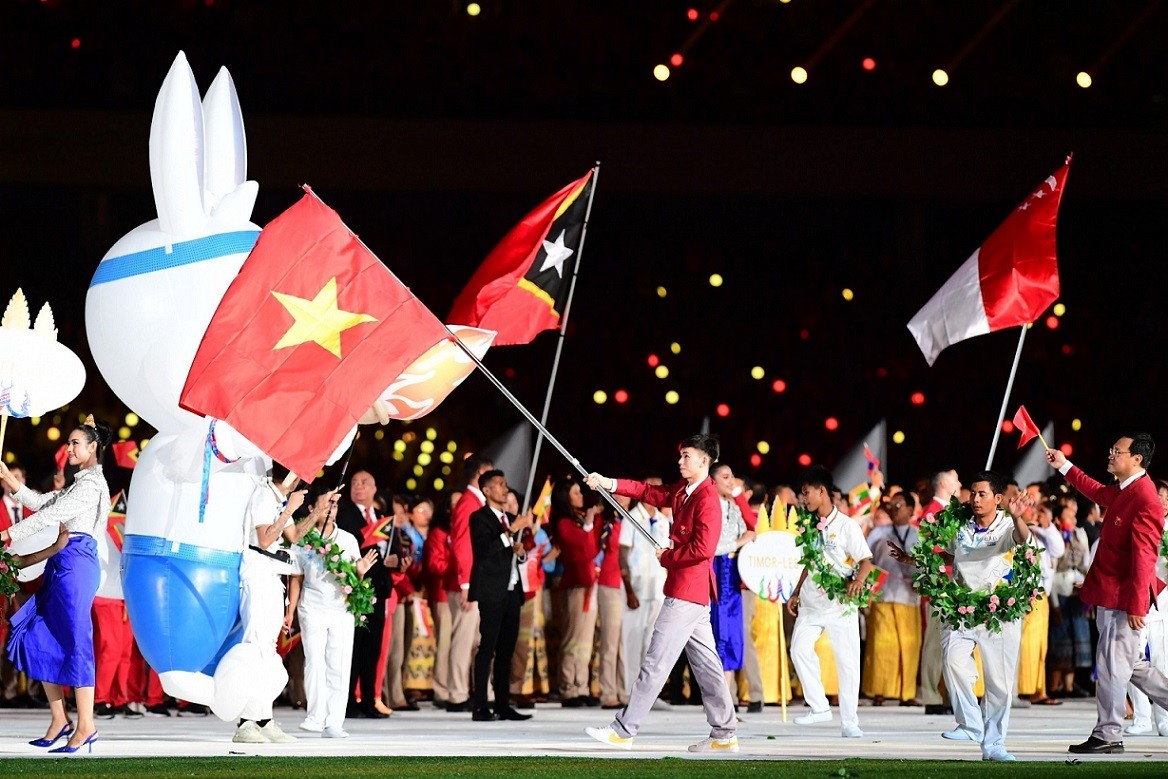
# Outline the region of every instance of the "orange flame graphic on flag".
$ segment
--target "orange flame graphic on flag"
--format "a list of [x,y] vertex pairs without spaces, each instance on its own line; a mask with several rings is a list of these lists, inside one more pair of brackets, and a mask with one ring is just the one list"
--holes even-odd
[[[435,345],[405,369],[382,395],[380,400],[387,406],[390,418],[402,420],[417,419],[431,412],[457,387],[469,376],[476,366],[457,344],[448,339]],[[485,355],[496,335],[495,331],[452,325],[449,329],[480,359]]]

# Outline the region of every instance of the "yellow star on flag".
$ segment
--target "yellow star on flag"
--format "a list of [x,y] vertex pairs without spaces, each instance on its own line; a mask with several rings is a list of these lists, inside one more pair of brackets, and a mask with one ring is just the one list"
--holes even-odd
[[273,349],[280,349],[312,341],[341,359],[341,341],[340,336],[343,331],[362,323],[379,321],[368,314],[339,310],[337,304],[337,283],[334,275],[311,300],[275,291],[271,293],[296,320]]

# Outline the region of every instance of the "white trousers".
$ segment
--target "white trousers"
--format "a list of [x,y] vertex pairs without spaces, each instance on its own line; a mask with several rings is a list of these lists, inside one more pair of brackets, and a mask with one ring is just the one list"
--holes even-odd
[[302,601],[298,610],[305,661],[304,672],[304,685],[307,701],[306,722],[323,728],[342,729],[348,701],[354,638],[354,618],[347,610],[306,607]]
[[858,726],[857,710],[860,684],[860,642],[858,613],[844,615],[840,609],[822,612],[812,609],[800,608],[794,626],[791,641],[791,655],[806,701],[814,713],[828,712],[829,706],[822,682],[820,663],[815,650],[815,644],[823,632],[827,632],[835,658],[839,683],[839,707],[842,726]]
[[[983,756],[998,751],[1004,751],[1021,642],[1022,618],[1002,625],[1002,633],[996,633],[981,625],[972,628],[954,629],[941,623],[941,642],[944,676],[958,725],[976,742],[981,744]],[[985,680],[985,694],[981,708],[973,691],[978,675],[972,652],[975,646],[979,649]]]
[[649,647],[654,625],[660,612],[663,600],[657,597],[641,599],[642,593],[634,590],[639,599],[639,608],[629,610],[626,600],[621,626],[625,688],[625,696],[629,695],[636,680],[644,657]]
[[[263,668],[256,670],[264,678],[286,675],[281,659],[276,649],[276,645],[283,627],[285,596],[282,581],[279,576],[267,574],[242,577],[241,581],[240,602],[240,614],[242,625],[241,643],[255,644],[259,649]],[[253,697],[244,707],[240,715],[242,719],[257,720],[271,719],[273,715],[273,700],[257,701]]]
[[[1134,714],[1133,727],[1140,730],[1153,728],[1161,735],[1168,735],[1168,711],[1157,705],[1153,705],[1147,695],[1129,682],[1128,694],[1132,701]],[[1168,622],[1161,620],[1147,622],[1140,641],[1148,647],[1151,666],[1168,675]]]
[[661,690],[682,651],[686,652],[693,676],[702,693],[703,705],[713,738],[728,738],[734,735],[736,727],[735,711],[726,682],[722,663],[715,646],[711,624],[709,607],[667,596],[656,621],[648,650],[630,694],[629,702],[617,715],[611,727],[622,737],[634,737]]

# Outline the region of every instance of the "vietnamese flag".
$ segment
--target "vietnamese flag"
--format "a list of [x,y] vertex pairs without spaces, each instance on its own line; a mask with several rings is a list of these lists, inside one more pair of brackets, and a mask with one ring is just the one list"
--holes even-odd
[[1035,438],[1040,436],[1040,430],[1034,422],[1027,411],[1024,406],[1020,406],[1013,419],[1013,424],[1020,434],[1020,438],[1018,448],[1022,448],[1026,443]]
[[221,302],[201,342],[179,399],[183,408],[226,421],[274,459],[310,482],[349,431],[407,366],[450,335],[444,325],[391,273],[322,201],[306,186],[301,200],[268,224]]
[[1056,251],[1056,226],[1058,210],[1071,161],[1069,156],[1064,165],[1049,177],[1021,203],[909,322],[907,326],[931,366],[944,348],[965,339],[1014,326],[1031,323],[1058,297],[1060,291]]
[[509,232],[487,257],[459,295],[447,319],[452,324],[466,325],[497,331],[495,345],[511,345],[529,343],[542,331],[559,327],[561,313],[567,298],[582,242],[594,173],[591,169],[584,177],[566,186],[542,203]]

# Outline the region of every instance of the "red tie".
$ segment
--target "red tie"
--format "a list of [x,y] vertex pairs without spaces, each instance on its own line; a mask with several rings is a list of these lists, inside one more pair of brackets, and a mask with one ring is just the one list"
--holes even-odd
[[509,521],[505,512],[501,516],[501,521],[505,530],[505,531],[509,531]]
[[374,511],[372,507],[366,507],[365,511],[367,523],[371,523],[375,522]]

